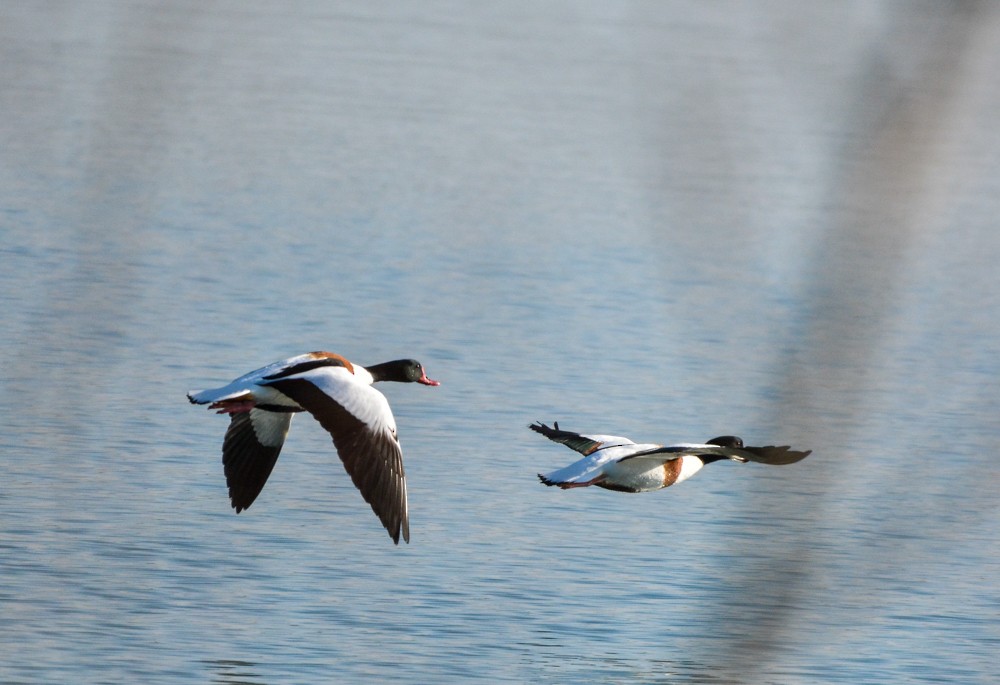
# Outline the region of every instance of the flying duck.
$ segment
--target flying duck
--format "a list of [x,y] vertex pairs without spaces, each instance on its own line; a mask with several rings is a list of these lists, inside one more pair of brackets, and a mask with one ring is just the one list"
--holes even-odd
[[705,444],[680,444],[669,446],[654,444],[636,444],[628,438],[604,435],[584,435],[559,429],[557,421],[552,428],[540,423],[529,425],[530,429],[556,442],[563,444],[585,456],[581,459],[561,469],[538,476],[542,483],[564,489],[595,486],[617,491],[633,493],[652,491],[668,487],[691,477],[709,463],[727,459],[742,463],[753,462],[776,465],[791,464],[805,458],[812,451],[793,451],[787,446],[746,447],[738,436],[721,436],[710,440]]
[[415,382],[436,387],[440,382],[429,379],[420,363],[411,359],[391,361],[365,368],[335,353],[316,351],[276,362],[246,374],[219,388],[189,392],[188,399],[195,404],[209,404],[208,408],[231,417],[222,448],[224,469],[232,505],[237,513],[249,507],[260,493],[278,458],[294,413],[308,411],[331,434],[336,450],[353,482],[397,544],[401,535],[409,543],[408,507],[402,454],[394,418],[387,400],[371,383],[380,381]]

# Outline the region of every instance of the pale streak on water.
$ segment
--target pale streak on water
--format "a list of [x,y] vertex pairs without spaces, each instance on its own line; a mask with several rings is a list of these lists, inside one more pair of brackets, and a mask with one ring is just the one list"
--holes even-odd
[[[1000,510],[997,505],[1000,330],[1000,136],[997,131],[1000,12],[992,3],[876,2],[807,7],[799,3],[428,3],[366,7],[347,3],[54,3],[6,3],[0,23],[0,407],[7,418],[0,476],[0,683],[633,682],[653,683],[992,682],[1000,679]],[[413,544],[395,548],[350,485],[317,424],[300,417],[269,485],[251,510],[236,517],[227,504],[218,451],[225,420],[187,405],[185,390],[226,381],[262,363],[313,348],[333,349],[363,363],[416,355],[442,387],[388,387],[405,446],[412,507]],[[717,464],[678,488],[649,495],[544,489],[533,474],[568,463],[573,454],[525,430],[532,419],[645,440],[687,441],[728,433],[815,449],[808,461],[785,468]]]

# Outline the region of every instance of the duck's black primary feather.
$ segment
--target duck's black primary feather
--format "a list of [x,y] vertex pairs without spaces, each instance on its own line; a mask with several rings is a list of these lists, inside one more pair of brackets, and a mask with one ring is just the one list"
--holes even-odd
[[[223,464],[232,506],[238,513],[250,507],[262,490],[275,465],[283,445],[284,437],[287,432],[291,417],[289,413],[274,413],[254,408],[251,412],[236,413],[231,416],[231,421],[223,442]],[[261,440],[254,426],[255,421],[270,424],[266,432],[268,445]]]
[[746,454],[748,460],[753,462],[771,465],[786,465],[798,462],[810,455],[813,450],[799,451],[791,450],[790,446],[765,446],[761,447],[745,446],[742,451]]
[[603,443],[570,431],[560,430],[558,426],[558,422],[554,422],[552,429],[539,421],[529,425],[530,429],[542,435],[555,442],[563,444],[584,455],[589,455],[599,448]]

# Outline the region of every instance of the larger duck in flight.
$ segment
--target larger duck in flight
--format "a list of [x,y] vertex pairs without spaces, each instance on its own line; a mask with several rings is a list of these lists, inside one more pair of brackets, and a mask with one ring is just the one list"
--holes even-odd
[[262,489],[278,458],[294,413],[308,411],[331,434],[336,450],[353,482],[397,545],[400,537],[409,542],[408,505],[402,455],[395,421],[386,397],[371,385],[380,381],[413,382],[436,387],[439,383],[428,378],[421,364],[411,359],[391,361],[366,368],[352,363],[338,354],[320,351],[300,355],[276,362],[242,376],[222,387],[188,393],[189,401],[232,416],[222,447],[224,469],[232,505],[238,513],[252,504]]

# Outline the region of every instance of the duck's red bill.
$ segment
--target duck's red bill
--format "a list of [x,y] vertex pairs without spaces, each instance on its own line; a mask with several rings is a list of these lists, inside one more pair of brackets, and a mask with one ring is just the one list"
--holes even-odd
[[439,386],[441,382],[434,380],[430,379],[426,376],[425,372],[420,379],[416,382],[427,385],[432,386]]

